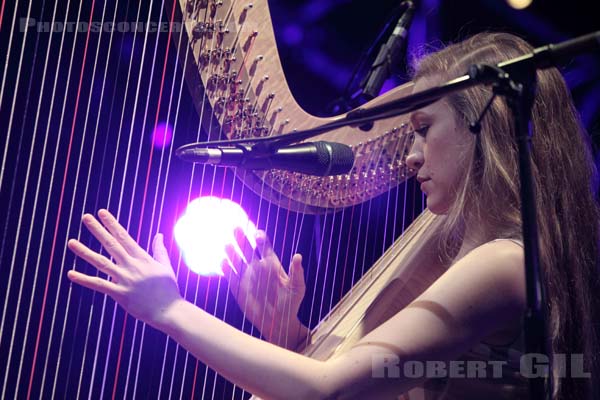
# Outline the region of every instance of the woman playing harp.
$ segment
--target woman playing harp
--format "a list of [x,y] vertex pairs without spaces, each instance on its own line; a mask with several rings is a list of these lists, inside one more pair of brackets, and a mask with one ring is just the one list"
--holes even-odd
[[[438,257],[451,260],[451,267],[414,301],[338,357],[325,361],[314,360],[278,345],[276,335],[264,335],[272,344],[242,333],[182,299],[160,234],[154,239],[153,258],[140,248],[106,210],[99,211],[100,222],[90,215],[82,217],[85,225],[114,258],[115,264],[73,239],[68,244],[73,252],[113,278],[109,281],[69,271],[71,281],[112,296],[133,316],[166,333],[202,361],[233,382],[263,398],[397,398],[414,387],[426,385],[426,376],[407,376],[402,367],[408,363],[457,360],[483,345],[497,352],[519,349],[525,300],[524,260],[521,233],[517,154],[512,115],[503,98],[495,98],[482,121],[481,133],[474,135],[468,129],[469,122],[476,120],[491,96],[491,88],[477,87],[447,97],[409,115],[416,138],[406,162],[416,171],[430,211],[445,216]],[[538,86],[532,116],[533,131],[532,159],[538,216],[540,255],[549,302],[552,349],[553,354],[583,354],[584,370],[595,377],[598,370],[598,342],[593,322],[598,316],[598,209],[595,202],[596,170],[564,82],[556,68],[537,72]],[[475,63],[494,64],[532,51],[527,43],[511,34],[480,34],[423,58],[416,67],[414,91],[420,91],[460,75]],[[259,268],[272,269],[281,278],[266,290],[275,298],[274,304],[292,304],[296,311],[304,290],[300,255],[293,256],[289,279],[263,233],[257,236],[259,255],[248,251],[246,262],[229,249],[232,267],[229,278],[240,304],[253,304],[248,298],[255,295],[252,274]],[[456,384],[434,380],[429,387],[431,397],[458,398],[527,398],[527,383],[523,376],[507,376],[504,369],[498,379],[481,384],[477,377]],[[557,378],[553,398],[596,398],[591,378],[569,376]],[[285,322],[281,328],[295,333],[292,340],[300,344],[307,331],[295,318],[283,318],[284,310],[276,306],[268,309],[250,307],[244,311],[255,324],[263,317]],[[391,360],[397,361],[399,374],[384,374]],[[239,231],[236,236],[241,247],[245,247],[246,238]]]

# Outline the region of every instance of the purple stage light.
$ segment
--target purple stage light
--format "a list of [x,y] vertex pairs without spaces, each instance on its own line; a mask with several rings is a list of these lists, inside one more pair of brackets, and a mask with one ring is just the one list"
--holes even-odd
[[289,45],[297,45],[302,42],[303,38],[303,31],[301,27],[295,24],[291,24],[284,27],[283,33],[283,38],[285,42]]
[[160,149],[167,147],[171,144],[173,134],[173,130],[170,124],[163,122],[159,122],[156,126],[152,134],[152,142],[154,147]]
[[[233,232],[236,227],[242,227],[251,242],[252,247],[256,247],[255,238],[256,228],[240,205],[229,200],[210,196],[197,198],[189,203],[184,213],[176,223],[174,230],[174,236],[186,264],[193,271],[204,276],[223,275],[221,264],[226,257],[224,250],[226,244],[231,243],[235,245]],[[238,253],[242,253],[236,245]]]

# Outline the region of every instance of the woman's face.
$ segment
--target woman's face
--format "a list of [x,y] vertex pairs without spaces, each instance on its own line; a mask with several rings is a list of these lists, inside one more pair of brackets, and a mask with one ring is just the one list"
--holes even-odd
[[[449,105],[442,99],[430,105],[413,112],[410,116],[410,121],[415,132],[415,141],[406,160],[409,167],[417,171],[417,179],[421,184],[421,190],[427,195],[427,208],[435,214],[446,214],[456,197],[459,181],[463,178],[466,164],[466,151],[472,135],[468,130],[458,125],[454,113]],[[436,81],[426,78],[420,78],[415,84],[413,92],[418,92],[435,85]]]

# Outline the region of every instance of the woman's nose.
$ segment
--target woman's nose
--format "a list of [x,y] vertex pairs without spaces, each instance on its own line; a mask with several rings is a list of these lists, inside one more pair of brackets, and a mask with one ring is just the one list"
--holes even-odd
[[424,160],[423,152],[422,147],[418,138],[413,144],[409,153],[406,159],[406,163],[408,167],[415,170],[419,170],[423,166]]

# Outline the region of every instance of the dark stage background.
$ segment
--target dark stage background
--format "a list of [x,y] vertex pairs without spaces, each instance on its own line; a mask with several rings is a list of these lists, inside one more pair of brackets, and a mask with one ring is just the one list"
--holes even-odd
[[[177,34],[105,32],[101,33],[48,32],[22,29],[30,21],[170,21],[173,2],[97,1],[1,1],[0,15],[0,237],[0,365],[0,398],[249,398],[249,394],[215,375],[165,336],[125,315],[111,299],[69,284],[65,272],[73,267],[91,274],[96,272],[66,251],[67,238],[76,237],[96,249],[101,248],[80,225],[81,214],[105,207],[114,212],[145,249],[155,232],[164,232],[182,292],[188,299],[244,331],[257,335],[228,295],[226,280],[196,277],[183,263],[171,236],[174,222],[190,200],[203,194],[214,194],[240,202],[260,228],[267,230],[286,267],[295,250],[305,255],[307,294],[299,315],[302,321],[313,328],[395,240],[422,209],[424,199],[412,181],[362,204],[316,216],[292,212],[267,202],[248,190],[226,168],[194,167],[174,158],[173,149],[206,136],[199,127],[199,116],[183,77]],[[349,102],[342,100],[355,89],[376,54],[378,39],[386,38],[397,17],[399,1],[384,0],[269,1],[280,54],[287,80],[298,103],[313,115],[326,116],[340,113]],[[600,29],[592,1],[535,1],[527,10],[515,11],[500,0],[473,1],[427,0],[421,2],[409,34],[408,53],[417,52],[425,45],[451,42],[483,30],[505,30],[520,34],[536,46],[557,42]],[[597,153],[600,142],[600,55],[579,56],[561,67]],[[403,62],[384,86],[385,91],[408,80]],[[151,138],[163,125],[172,130],[172,141],[161,147]]]

